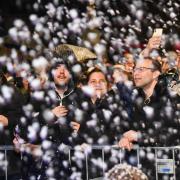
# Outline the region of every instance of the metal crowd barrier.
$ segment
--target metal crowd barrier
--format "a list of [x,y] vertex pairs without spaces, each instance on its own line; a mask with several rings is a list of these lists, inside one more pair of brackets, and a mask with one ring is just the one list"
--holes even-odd
[[[5,155],[4,160],[7,161],[7,151],[13,151],[14,150],[14,146],[10,146],[9,144],[9,146],[7,145],[5,146],[0,146],[0,151],[3,151],[4,153],[4,157]],[[5,180],[8,180],[7,176],[8,178],[8,168],[9,167],[5,166]]]
[[[156,180],[160,180],[158,176],[159,176],[159,174],[168,174],[173,176],[173,180],[179,180],[176,178],[175,161],[176,161],[175,156],[175,151],[178,151],[179,158],[180,156],[180,146],[168,147],[141,147],[137,146],[132,150],[136,151],[137,155],[137,166],[140,167],[141,162],[140,151],[149,149],[154,150],[155,154],[155,167],[156,171],[155,178]],[[108,145],[104,146],[94,145],[90,147],[93,150],[97,150],[101,151],[102,159],[103,163],[105,163],[105,151],[106,149],[115,150],[119,151],[120,155],[119,163],[122,163],[121,153],[126,150],[122,149],[115,145],[112,146]],[[171,151],[172,158],[158,158],[158,151],[160,150],[167,151]],[[7,151],[11,151],[15,149],[14,148],[13,146],[0,146],[0,152],[4,152],[5,162],[7,159]],[[86,180],[90,180],[89,178],[88,165],[89,167],[88,160],[90,154],[85,152],[84,150],[85,159],[86,179]],[[72,153],[75,149],[71,148],[69,148],[68,146],[68,152],[69,160],[71,163]],[[8,180],[8,168],[6,165],[5,170],[5,180]],[[102,169],[103,175],[105,175],[105,172],[104,165]],[[93,180],[98,179],[103,179],[103,177],[101,178],[96,178]],[[145,174],[147,173],[145,172],[144,172]]]
[[[141,162],[140,151],[149,149],[150,150],[154,150],[155,154],[155,169],[156,171],[154,176],[153,179],[160,180],[159,175],[169,175],[173,176],[170,178],[173,180],[178,180],[176,177],[175,160],[176,162],[175,155],[175,151],[178,151],[179,157],[179,161],[180,159],[180,146],[168,147],[142,147],[136,146],[132,149],[137,152],[137,167],[141,167]],[[103,163],[105,163],[105,149],[116,149],[121,155],[123,151],[125,151],[124,149],[120,149],[118,146],[114,145],[110,146],[111,145],[102,146],[98,146],[94,145],[90,147],[93,150],[99,150],[101,151],[102,159]],[[104,175],[105,177],[105,172],[104,165],[102,169],[103,175],[103,177],[91,179],[89,179],[88,165],[89,167],[88,161],[89,153],[85,153],[85,157],[86,173],[86,180],[103,180]],[[161,150],[168,152],[171,151],[172,158],[158,158],[158,151]],[[71,153],[72,149],[70,149],[69,152],[69,160],[71,160]],[[120,155],[119,163],[122,163],[122,156]],[[180,165],[179,163],[179,167],[180,169]],[[147,173],[145,172],[144,172],[145,174]],[[115,163],[114,165],[116,165]]]

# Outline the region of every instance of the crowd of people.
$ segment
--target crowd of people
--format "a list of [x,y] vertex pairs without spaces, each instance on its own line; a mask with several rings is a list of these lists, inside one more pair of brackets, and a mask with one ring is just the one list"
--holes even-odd
[[[16,149],[8,155],[8,180],[23,179],[78,179],[86,179],[86,172],[84,169],[84,152],[93,152],[90,145],[116,145],[120,148],[124,148],[131,152],[135,144],[144,147],[172,146],[176,146],[180,145],[180,54],[177,52],[173,52],[174,59],[170,62],[167,54],[161,55],[159,45],[159,39],[152,37],[149,41],[147,47],[139,56],[135,58],[129,53],[125,53],[126,61],[120,64],[111,65],[98,61],[93,57],[89,56],[87,60],[91,60],[92,64],[90,68],[84,67],[85,62],[79,62],[75,53],[70,48],[64,49],[61,45],[53,51],[48,53],[46,67],[37,72],[33,67],[30,74],[21,69],[13,77],[4,65],[1,69],[0,80],[1,87],[0,90],[0,135],[1,133],[0,145],[13,145]],[[100,172],[101,167],[98,161],[99,153],[95,151],[92,155],[89,173],[90,178],[94,178],[102,176]],[[148,156],[144,155],[142,163],[143,172],[151,179],[155,178],[155,170],[149,167]],[[118,158],[109,153],[108,158],[107,170],[118,163]],[[72,147],[74,151],[71,162],[68,159],[68,152],[67,147]],[[4,170],[3,157],[0,161],[0,165],[1,169],[0,178],[5,177]],[[33,83],[28,81],[23,75],[25,73],[34,78]],[[110,172],[107,178],[114,179]],[[144,174],[142,179],[148,179]],[[172,51],[168,55],[172,57]],[[130,159],[127,154],[126,160]]]

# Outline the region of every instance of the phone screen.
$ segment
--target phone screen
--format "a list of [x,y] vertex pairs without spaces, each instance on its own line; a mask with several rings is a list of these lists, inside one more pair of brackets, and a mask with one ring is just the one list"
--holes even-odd
[[158,28],[154,30],[153,36],[162,36],[163,30],[162,28]]

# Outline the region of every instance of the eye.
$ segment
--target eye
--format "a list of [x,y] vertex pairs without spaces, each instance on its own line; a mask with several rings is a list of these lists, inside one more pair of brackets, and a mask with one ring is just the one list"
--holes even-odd
[[100,80],[100,83],[105,83],[107,81],[103,80]]
[[90,81],[91,84],[95,84],[97,82],[93,80],[94,81]]

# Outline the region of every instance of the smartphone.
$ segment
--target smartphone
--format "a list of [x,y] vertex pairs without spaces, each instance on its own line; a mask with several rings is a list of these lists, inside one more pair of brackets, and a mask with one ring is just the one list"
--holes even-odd
[[163,32],[163,29],[161,28],[157,28],[154,30],[153,37],[156,36],[161,37]]

